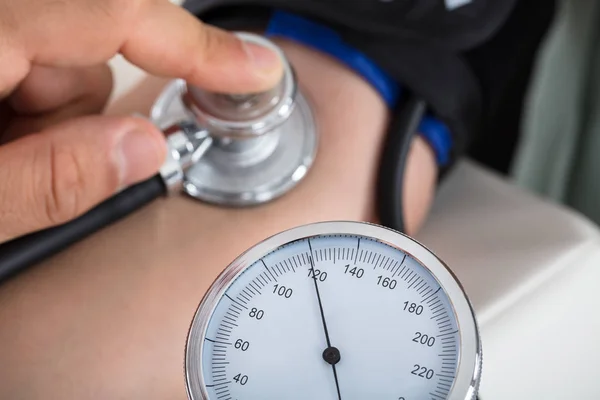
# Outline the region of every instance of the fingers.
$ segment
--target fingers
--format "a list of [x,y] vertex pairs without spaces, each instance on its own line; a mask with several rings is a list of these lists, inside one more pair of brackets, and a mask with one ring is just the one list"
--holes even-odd
[[190,83],[208,90],[229,93],[247,93],[267,90],[275,86],[282,76],[283,70],[281,61],[275,53],[263,47],[243,43],[232,34],[204,24],[183,9],[164,0],[153,0],[140,10],[136,25],[121,51],[131,62],[153,74],[161,76],[175,76],[184,79]]
[[6,103],[13,111],[10,126],[0,125],[0,131],[4,131],[0,143],[5,143],[16,139],[28,133],[40,131],[50,126],[75,117],[97,114],[102,112],[112,91],[112,74],[110,68],[106,65],[98,65],[93,67],[81,68],[58,68],[34,66],[15,92],[7,99]]
[[14,114],[13,110],[8,106],[7,102],[0,100],[0,146],[3,142],[3,134],[10,122],[13,118]]
[[12,94],[9,102],[16,111],[21,114],[37,114],[52,111],[85,96],[90,100],[90,108],[101,111],[112,90],[112,76],[110,68],[103,64],[85,68],[58,68],[39,66],[34,66],[26,78],[21,83],[16,92]]
[[0,223],[0,243],[30,232],[64,223],[84,213],[122,188],[149,178],[157,173],[166,156],[166,146],[162,134],[151,124],[143,119],[131,118],[86,117],[59,124],[40,133],[28,136],[0,147]]
[[[17,66],[20,73],[31,64],[59,66],[63,67],[90,66],[109,59],[120,52],[134,64],[152,74],[172,78],[182,78],[193,84],[212,91],[238,93],[262,91],[272,88],[282,77],[283,67],[278,55],[262,47],[243,43],[232,34],[204,24],[186,10],[166,0],[81,0],[75,1],[33,0],[22,0],[5,3],[0,1],[0,28],[7,15],[12,15],[15,22],[10,36],[15,38],[10,45],[0,46],[0,53],[5,60],[5,54],[18,61],[6,64]],[[21,75],[0,70],[0,91],[21,80]]]

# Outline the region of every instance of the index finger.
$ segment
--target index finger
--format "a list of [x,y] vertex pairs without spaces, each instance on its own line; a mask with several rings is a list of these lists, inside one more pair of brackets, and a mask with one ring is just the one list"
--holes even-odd
[[131,62],[146,71],[155,75],[181,78],[192,84],[207,90],[228,93],[244,93],[264,91],[274,87],[282,77],[283,67],[278,55],[270,50],[257,45],[244,43],[233,34],[203,23],[194,16],[182,8],[164,0],[151,0],[142,6],[130,35],[121,49],[121,53]]

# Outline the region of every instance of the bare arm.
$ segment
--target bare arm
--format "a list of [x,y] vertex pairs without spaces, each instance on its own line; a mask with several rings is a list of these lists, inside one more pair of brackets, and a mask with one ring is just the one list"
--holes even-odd
[[[375,222],[374,194],[379,157],[388,121],[385,104],[371,87],[354,74],[327,57],[300,46],[280,42],[297,70],[301,85],[316,114],[322,138],[316,165],[303,183],[288,195],[270,204],[252,209],[236,210],[212,207],[181,196],[160,201],[92,237],[0,289],[0,398],[21,399],[186,399],[182,365],[186,333],[196,307],[213,280],[233,258],[253,244],[278,231],[302,224],[324,220],[349,219]],[[425,218],[430,205],[437,173],[432,152],[424,142],[417,138],[413,144],[408,164],[405,194],[407,224],[410,233],[414,233]],[[109,113],[147,112],[164,82],[151,78],[133,93],[114,105]]]

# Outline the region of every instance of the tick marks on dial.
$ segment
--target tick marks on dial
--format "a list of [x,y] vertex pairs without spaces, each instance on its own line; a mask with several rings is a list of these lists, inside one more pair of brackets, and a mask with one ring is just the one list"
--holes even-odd
[[235,320],[234,320],[229,316],[226,315],[225,314],[223,323],[225,323],[229,324],[229,325],[234,327],[238,327],[239,325],[235,323]]
[[228,382],[224,382],[217,384],[208,384],[205,386],[211,388],[213,387],[217,387],[229,384],[232,382],[230,381],[226,381]]
[[[271,280],[268,275],[264,272],[258,276],[256,280],[261,284],[261,288],[267,285],[268,285],[268,283],[272,281]],[[266,281],[268,280],[269,282]]]
[[277,281],[277,279],[276,278],[271,271],[267,266],[264,260],[262,258],[261,261],[265,268],[269,274],[273,279],[273,281],[274,279],[276,283]]
[[403,271],[404,271],[400,277],[400,279],[406,280],[407,274],[409,274],[409,272],[413,272],[410,269],[405,266],[403,269]]
[[309,264],[310,262],[310,258],[313,256],[311,255],[306,254],[307,259],[309,260],[305,259],[305,253],[301,253],[302,260],[302,264],[305,265]]
[[262,289],[264,285],[262,283],[259,278],[261,278],[258,276],[255,280],[251,282],[251,285],[260,293],[258,294],[262,294],[260,291],[260,289]]
[[410,290],[411,285],[415,282],[416,282],[419,277],[416,273],[414,276],[410,278],[411,279],[406,282],[409,284],[408,290],[409,288]]
[[396,272],[398,273],[395,273],[392,277],[396,276],[400,276],[403,272],[405,273],[407,273],[403,271],[408,271],[407,266],[401,266],[403,267]]
[[[240,306],[245,309],[248,309],[245,304],[248,304],[242,300],[239,301],[235,300],[232,298],[227,294],[224,295],[231,300],[234,303]],[[244,304],[241,303],[243,302]]]
[[456,331],[444,333],[436,336],[437,337],[442,337],[452,335],[458,333],[458,330],[454,330]]
[[373,257],[374,255],[374,253],[370,251],[369,251],[365,254],[367,254],[367,258],[366,256],[365,258],[360,260],[361,261],[365,261],[366,259],[366,263],[370,265]]
[[389,268],[394,264],[390,261],[394,261],[391,258],[387,257],[386,256],[386,260],[387,260],[383,266],[382,265],[382,269],[386,269],[384,270],[389,271]]
[[230,310],[238,316],[243,311],[237,303],[233,303],[231,304],[231,308]]
[[250,282],[247,287],[246,289],[250,292],[253,296],[258,294],[259,296],[261,293],[257,287],[254,283],[255,282]]
[[[315,261],[328,261],[330,257],[331,252],[331,248],[330,248],[323,250],[324,249],[315,250],[314,255]],[[329,251],[329,256],[328,254]]]
[[417,293],[421,295],[422,295],[422,293],[426,291],[426,290],[430,288],[424,280],[423,283],[417,287],[416,287],[415,291],[419,292]]
[[288,264],[288,260],[284,260],[284,262],[287,268],[289,273],[290,269],[294,272],[296,272],[294,266],[292,265],[292,261],[296,261],[292,258],[290,262]]
[[209,342],[221,344],[226,345],[231,345],[231,343],[227,342],[220,341],[216,340],[210,339],[207,337],[205,337],[205,340],[209,341]]
[[373,267],[374,271],[377,268],[379,263],[382,258],[381,254],[378,254],[378,255]]
[[246,302],[246,304],[251,301],[251,297],[253,297],[248,293],[246,288],[245,287],[239,295],[239,297],[243,298]]
[[217,329],[217,334],[227,338],[229,338],[233,329],[234,328],[228,325],[225,325],[225,322],[221,322],[221,324],[218,330]]
[[439,287],[436,291],[430,294],[430,292],[427,292],[424,296],[426,297],[420,302],[421,304],[426,301],[427,301],[437,294],[441,289],[441,287]]
[[419,284],[423,281],[423,278],[422,278],[417,275],[417,279],[416,279],[409,285],[408,289],[410,289],[414,286],[418,285]]
[[435,301],[431,304],[429,306],[432,313],[436,312],[437,311],[444,306],[442,302],[441,302],[439,298],[435,298]]
[[395,261],[392,266],[390,272],[392,273],[392,277],[395,277],[397,272],[399,271],[402,264],[397,261]]

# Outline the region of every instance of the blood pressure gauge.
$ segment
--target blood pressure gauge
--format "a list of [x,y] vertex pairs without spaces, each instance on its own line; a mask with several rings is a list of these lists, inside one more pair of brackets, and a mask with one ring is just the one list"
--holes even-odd
[[211,287],[198,308],[189,332],[185,357],[185,372],[189,398],[193,400],[317,400],[324,399],[365,400],[470,400],[475,398],[479,383],[481,368],[480,338],[472,308],[460,284],[442,261],[415,240],[394,231],[374,225],[350,222],[325,222],[299,227],[276,235],[253,247],[229,265]]

